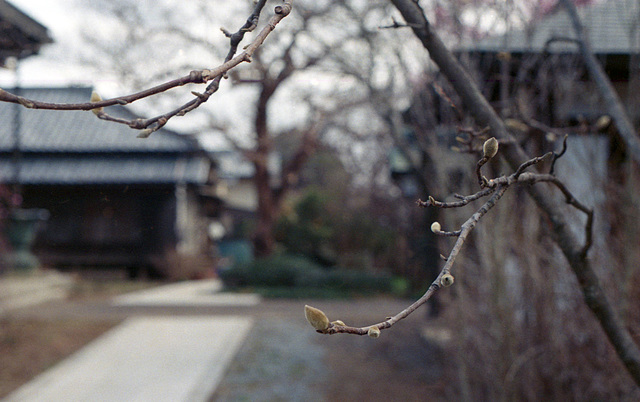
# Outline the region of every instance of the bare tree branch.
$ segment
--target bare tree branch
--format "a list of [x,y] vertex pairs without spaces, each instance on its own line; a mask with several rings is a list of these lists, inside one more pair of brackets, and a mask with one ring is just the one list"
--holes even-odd
[[[462,224],[460,230],[454,231],[442,231],[439,223],[434,222],[431,229],[436,234],[449,237],[457,237],[456,241],[449,254],[442,269],[423,296],[395,315],[387,318],[383,321],[372,325],[361,327],[350,326],[339,320],[330,323],[326,320],[327,326],[320,328],[316,328],[318,333],[329,334],[343,333],[378,337],[381,331],[389,328],[399,321],[407,317],[424,304],[441,288],[450,286],[455,281],[451,272],[456,258],[459,254],[468,236],[485,214],[494,207],[510,187],[514,185],[531,185],[536,183],[547,182],[552,184],[559,188],[564,195],[568,203],[586,214],[588,218],[586,241],[583,248],[585,253],[591,245],[592,218],[593,212],[588,208],[577,201],[571,194],[563,183],[555,176],[548,174],[525,172],[526,169],[549,157],[553,153],[549,153],[539,157],[533,158],[520,165],[513,174],[484,181],[481,185],[482,190],[475,194],[467,196],[456,202],[440,202],[429,196],[428,201],[418,201],[419,205],[424,207],[433,206],[441,208],[455,208],[465,206],[471,202],[483,197],[490,196],[484,204]],[[478,170],[489,160],[495,156],[485,153],[478,164]]]
[[[138,137],[146,137],[166,124],[168,120],[176,116],[182,116],[197,108],[204,103],[218,90],[221,80],[229,70],[244,62],[251,62],[252,56],[280,21],[290,14],[293,0],[285,0],[283,4],[275,7],[275,13],[266,25],[248,46],[240,54],[236,55],[237,49],[245,34],[255,29],[266,0],[260,0],[256,4],[252,13],[242,27],[236,33],[231,33],[223,29],[224,34],[230,39],[230,47],[224,63],[214,69],[193,70],[187,75],[129,95],[92,102],[69,104],[42,102],[25,98],[0,89],[0,101],[15,103],[32,109],[67,110],[94,110],[99,118],[114,122],[128,125],[132,128],[142,130]],[[104,112],[102,108],[118,104],[125,105],[152,96],[162,93],[171,89],[189,84],[202,84],[210,82],[203,93],[193,92],[194,99],[175,109],[155,117],[144,119],[125,120],[111,116]]]
[[[586,256],[585,247],[572,232],[570,223],[562,212],[561,204],[538,186],[528,186],[527,190],[539,207],[549,220],[553,229],[554,239],[567,259],[580,285],[586,303],[600,323],[620,358],[636,383],[640,385],[640,351],[622,320],[604,292],[597,276]],[[410,0],[391,0],[408,24],[418,26],[412,29],[414,33],[428,51],[430,56],[449,80],[478,124],[482,126],[488,125],[493,135],[500,140],[512,138],[505,125],[482,95],[470,76],[431,28],[422,9],[417,2]],[[506,147],[502,154],[510,165],[515,169],[528,159],[520,146],[516,142]]]

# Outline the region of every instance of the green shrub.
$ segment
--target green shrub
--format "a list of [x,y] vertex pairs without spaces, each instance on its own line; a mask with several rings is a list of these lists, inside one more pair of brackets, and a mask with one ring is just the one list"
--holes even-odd
[[328,286],[333,288],[366,292],[372,291],[376,292],[386,292],[390,290],[391,277],[386,275],[377,275],[357,270],[337,269],[328,274]]
[[274,287],[292,287],[297,285],[300,277],[309,276],[317,276],[321,274],[323,270],[320,266],[305,258],[286,254],[282,254],[262,259],[259,259],[247,264],[236,265],[231,268],[221,272],[220,276],[226,286],[233,287],[259,286]]
[[381,275],[360,271],[336,268],[332,269],[327,269],[307,258],[288,254],[282,254],[262,259],[256,260],[249,264],[237,265],[220,273],[220,277],[227,287],[235,288],[240,287],[265,288],[278,289],[277,293],[282,293],[282,289],[298,289],[300,294],[305,294],[304,289],[308,290],[307,294],[317,294],[316,289],[325,292],[347,292],[364,293],[387,292],[392,291],[392,277],[388,275]]
[[231,268],[220,271],[219,274],[220,279],[222,280],[226,287],[233,288],[237,288],[249,286],[249,280],[251,276],[248,264],[237,264]]
[[326,210],[327,197],[319,191],[311,189],[306,193],[288,213],[283,214],[278,221],[275,230],[275,237],[289,253],[311,257],[323,265],[328,266],[335,263],[335,250],[330,241],[333,235],[333,229],[330,224]]

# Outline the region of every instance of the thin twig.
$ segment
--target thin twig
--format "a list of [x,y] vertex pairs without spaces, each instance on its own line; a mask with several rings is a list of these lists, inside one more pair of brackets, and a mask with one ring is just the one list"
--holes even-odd
[[476,169],[475,169],[477,180],[478,178],[478,184],[479,184],[481,188],[485,188],[487,186],[488,182],[486,178],[482,175],[481,170],[482,166],[488,162],[491,158],[484,156],[478,161],[476,165]]
[[482,217],[493,207],[506,191],[510,187],[505,185],[497,188],[491,198],[463,224],[455,244],[450,253],[442,270],[423,295],[409,306],[397,314],[379,323],[363,327],[355,327],[330,324],[329,328],[323,331],[318,332],[329,334],[344,333],[360,335],[364,335],[368,334],[370,328],[374,327],[380,330],[387,329],[408,316],[425,303],[443,286],[441,282],[444,276],[450,274],[451,268],[467,237]]
[[202,84],[210,82],[204,93],[193,93],[195,98],[175,109],[161,115],[146,119],[139,119],[127,120],[111,116],[103,111],[96,113],[100,119],[127,125],[135,129],[142,130],[139,136],[145,137],[164,126],[170,119],[176,116],[182,116],[197,108],[204,103],[218,90],[221,80],[227,72],[242,63],[251,61],[251,57],[281,20],[291,13],[293,0],[285,0],[282,5],[275,7],[275,13],[266,25],[242,53],[235,55],[239,44],[246,33],[255,29],[266,0],[260,0],[256,4],[252,13],[242,27],[236,33],[232,34],[223,29],[224,34],[230,38],[230,48],[224,63],[213,69],[194,70],[187,75],[132,94],[95,102],[77,103],[58,103],[42,102],[22,97],[0,89],[0,101],[19,104],[27,108],[68,111],[69,110],[92,110],[117,105],[124,105],[165,92],[171,89],[189,84]]
[[417,203],[419,206],[424,207],[433,206],[441,208],[458,208],[466,205],[471,202],[486,196],[490,195],[495,189],[491,187],[487,187],[472,195],[466,196],[462,196],[457,194],[453,195],[461,201],[453,202],[443,202],[435,200],[434,198],[430,196],[427,201],[418,200]]
[[567,149],[567,142],[568,136],[569,135],[565,134],[563,140],[561,152],[557,153],[554,152],[552,161],[549,173],[554,175],[555,164],[558,159],[564,155]]
[[533,165],[537,164],[541,162],[545,159],[555,154],[553,152],[549,152],[539,157],[534,158],[528,161],[527,161],[520,165],[514,174],[517,179],[522,173],[523,173],[525,169]]
[[[442,279],[448,276],[448,284],[453,283],[453,277],[451,271],[456,258],[459,254],[469,234],[485,214],[496,205],[499,200],[512,185],[523,184],[531,185],[536,183],[547,182],[558,188],[564,196],[566,203],[587,214],[587,222],[585,228],[586,236],[585,243],[581,251],[585,257],[592,243],[593,210],[578,201],[558,178],[551,174],[525,172],[526,168],[536,164],[554,154],[550,152],[542,156],[530,159],[518,167],[515,172],[507,176],[505,175],[489,180],[483,177],[485,182],[482,190],[470,196],[464,196],[456,195],[459,201],[453,202],[440,202],[429,196],[427,201],[418,200],[418,205],[424,207],[432,206],[442,208],[449,208],[462,207],[471,202],[487,195],[492,195],[471,217],[464,222],[459,231],[441,231],[439,224],[434,231],[436,235],[458,237],[447,258],[443,256],[445,263],[439,274],[422,296],[402,311],[378,323],[363,327],[355,327],[330,323],[327,328],[318,332],[328,334],[343,333],[361,335],[371,334],[373,328],[377,337],[380,330],[387,329],[408,316],[425,303],[441,288],[447,284]],[[483,156],[482,160],[487,158]]]

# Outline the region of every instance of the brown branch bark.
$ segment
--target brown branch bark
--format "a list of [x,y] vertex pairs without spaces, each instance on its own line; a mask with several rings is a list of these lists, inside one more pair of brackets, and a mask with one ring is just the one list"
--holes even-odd
[[224,63],[213,69],[194,70],[187,75],[129,95],[93,102],[70,104],[42,102],[25,98],[0,89],[0,101],[19,104],[27,108],[67,111],[72,110],[95,110],[118,104],[125,105],[152,96],[162,93],[171,89],[192,83],[199,84],[209,83],[204,92],[200,93],[193,92],[194,99],[175,109],[161,115],[146,119],[125,120],[113,117],[102,111],[96,113],[99,118],[114,122],[128,125],[132,128],[142,130],[140,137],[145,137],[164,126],[170,119],[176,116],[182,116],[197,108],[204,103],[218,90],[220,82],[227,72],[243,62],[250,62],[253,55],[281,20],[291,13],[293,0],[285,0],[282,5],[275,7],[275,13],[265,26],[243,52],[236,56],[237,48],[246,33],[255,30],[261,12],[267,0],[259,0],[256,4],[252,13],[246,22],[237,32],[232,34],[223,30],[226,36],[230,38],[230,47]]
[[[475,213],[462,224],[460,230],[454,231],[441,231],[439,223],[435,229],[432,225],[432,231],[438,235],[445,236],[458,237],[447,258],[443,257],[446,262],[436,279],[432,282],[425,294],[402,311],[390,317],[379,323],[363,327],[355,327],[349,326],[340,321],[331,322],[324,328],[317,331],[324,334],[333,334],[342,333],[371,336],[372,327],[375,331],[372,337],[377,337],[380,330],[384,330],[389,328],[399,321],[407,317],[424,304],[442,287],[451,285],[454,280],[451,271],[456,258],[462,249],[468,236],[483,216],[496,205],[500,199],[512,185],[530,185],[542,182],[547,182],[558,186],[569,200],[574,198],[562,183],[554,175],[526,172],[522,171],[528,167],[540,162],[546,156],[534,158],[522,164],[513,174],[492,179],[487,181],[484,188],[476,194],[464,197],[460,196],[465,203],[455,202],[450,203],[435,201],[431,196],[427,202],[419,204],[423,206],[436,206],[442,208],[464,207],[468,202],[487,196],[492,195]],[[590,211],[579,203],[575,207],[590,216]],[[586,230],[592,230],[589,225]]]
[[[613,307],[602,289],[600,282],[584,252],[584,247],[570,230],[570,226],[563,212],[563,205],[555,200],[548,192],[537,186],[532,186],[527,189],[540,209],[548,218],[553,228],[554,239],[567,259],[580,285],[586,303],[594,314],[626,368],[636,383],[640,385],[640,351],[628,331],[618,313]],[[460,96],[464,104],[480,126],[490,126],[492,135],[501,140],[513,140],[503,122],[482,95],[471,77],[432,29],[423,11],[417,2],[410,0],[391,0],[423,45],[429,52],[430,56],[451,83]],[[502,154],[510,165],[515,169],[528,159],[523,149],[514,142],[511,146],[504,147]]]

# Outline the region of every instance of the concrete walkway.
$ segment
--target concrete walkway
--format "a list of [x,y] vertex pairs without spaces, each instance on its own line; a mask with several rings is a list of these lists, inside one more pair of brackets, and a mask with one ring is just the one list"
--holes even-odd
[[42,303],[66,298],[74,283],[73,278],[69,275],[62,274],[55,271],[50,270],[48,271],[38,271],[32,274],[24,275],[0,276],[0,314],[12,310]]
[[220,293],[223,286],[221,282],[217,279],[209,280],[187,281],[144,290],[119,296],[113,299],[113,304],[117,306],[253,306],[260,303],[260,297],[254,294]]
[[[5,401],[197,401],[207,401],[222,378],[228,365],[243,342],[253,323],[251,318],[236,316],[197,316],[148,316],[129,318],[73,355],[37,377],[7,397]],[[169,285],[116,298],[114,304],[141,305],[189,305],[188,301],[193,299],[193,306],[201,306],[204,299],[212,303],[219,297],[227,306],[234,300],[233,295],[218,294],[213,291],[221,289],[215,281],[195,281]],[[260,302],[256,296],[239,294],[238,303]]]

